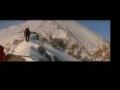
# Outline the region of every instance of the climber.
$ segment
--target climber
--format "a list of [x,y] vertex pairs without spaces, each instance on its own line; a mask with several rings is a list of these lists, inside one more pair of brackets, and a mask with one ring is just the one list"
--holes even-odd
[[4,47],[0,45],[0,61],[4,61],[6,57],[4,51]]
[[26,28],[24,32],[24,34],[26,42],[29,42],[31,32],[30,32],[29,28]]

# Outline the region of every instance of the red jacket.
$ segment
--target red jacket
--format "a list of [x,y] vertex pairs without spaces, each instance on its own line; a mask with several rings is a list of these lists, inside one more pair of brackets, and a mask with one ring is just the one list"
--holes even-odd
[[1,45],[0,48],[0,61],[4,61],[6,56],[5,57],[4,49]]

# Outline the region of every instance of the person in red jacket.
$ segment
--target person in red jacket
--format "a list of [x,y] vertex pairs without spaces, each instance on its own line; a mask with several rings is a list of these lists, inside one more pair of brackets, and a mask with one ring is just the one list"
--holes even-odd
[[0,45],[0,61],[4,61],[6,56],[5,55],[4,51],[4,47]]

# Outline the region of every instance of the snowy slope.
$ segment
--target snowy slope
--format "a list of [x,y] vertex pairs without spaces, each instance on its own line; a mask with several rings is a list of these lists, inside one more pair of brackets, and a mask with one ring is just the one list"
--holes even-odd
[[[27,43],[24,41],[20,43],[15,49],[13,53],[13,54],[18,55],[24,56],[22,57],[27,61],[48,61],[47,58],[41,55],[38,50],[39,44],[34,42],[35,41],[29,41],[31,42]],[[79,60],[71,56],[64,52],[62,52],[54,48],[47,44],[43,44],[43,46],[49,54],[50,52],[55,56],[56,56],[58,60],[56,61],[79,61]]]
[[[26,60],[27,61],[31,60],[29,61],[40,61],[41,60],[46,61],[47,59],[45,57],[41,56],[38,50],[39,44],[38,44],[33,41],[29,41],[31,42],[27,43],[24,41],[20,43],[15,49],[13,53],[13,54],[18,55],[19,55],[23,56]],[[28,60],[26,59],[30,59]]]
[[49,51],[53,53],[59,60],[60,61],[81,61],[71,56],[64,52],[62,52],[54,48],[47,44],[46,44],[42,46],[44,47],[44,48]]

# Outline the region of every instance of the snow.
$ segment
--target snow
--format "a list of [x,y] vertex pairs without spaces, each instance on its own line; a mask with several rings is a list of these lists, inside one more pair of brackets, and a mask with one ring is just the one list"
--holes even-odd
[[64,52],[58,50],[54,48],[48,44],[44,44],[44,46],[43,47],[47,50],[51,52],[61,61],[81,61],[71,56]]
[[[26,59],[28,60],[26,61],[36,61],[45,60],[46,62],[47,59],[45,57],[41,56],[38,50],[39,44],[35,43],[35,41],[26,42],[24,41],[18,45],[15,49],[13,53],[13,54],[17,55],[21,55],[22,56]],[[29,58],[28,59],[28,57],[29,57]],[[30,59],[31,58],[33,59]]]
[[[24,41],[21,43],[16,47],[14,52],[13,53],[13,54],[18,55],[24,56],[22,57],[26,59],[26,61],[41,61],[39,60],[47,61],[47,58],[46,58],[39,54],[41,53],[38,52],[38,47],[40,46],[33,41],[28,42],[28,43]],[[57,57],[59,61],[81,61],[77,59],[72,57],[66,53],[64,52],[62,52],[52,47],[48,44],[43,44],[43,46],[46,50],[46,53],[51,56],[52,56],[53,59],[51,60],[55,61],[53,57],[56,56]]]

